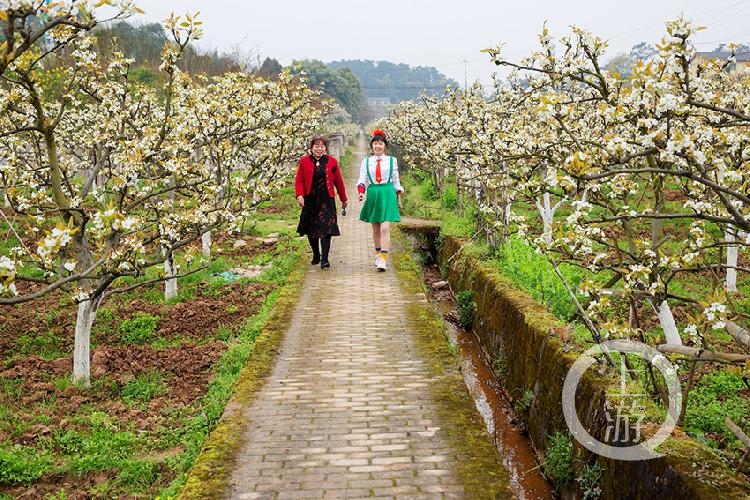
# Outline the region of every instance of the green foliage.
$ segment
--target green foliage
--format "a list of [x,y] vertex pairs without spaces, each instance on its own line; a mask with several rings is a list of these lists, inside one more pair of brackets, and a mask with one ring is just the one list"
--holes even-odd
[[439,195],[437,190],[431,178],[428,177],[421,182],[417,187],[418,193],[420,197],[424,200],[429,201],[434,201],[439,199]]
[[125,402],[129,404],[138,403],[147,403],[155,397],[166,394],[167,388],[163,380],[163,376],[157,372],[140,373],[132,380],[126,383],[122,389],[122,397]]
[[725,425],[725,418],[729,417],[742,428],[746,428],[750,423],[750,403],[739,393],[745,388],[741,376],[719,371],[707,374],[703,377],[694,389],[690,391],[688,403],[683,423],[684,428],[694,434],[715,433],[720,435],[731,442],[736,440],[733,434]]
[[125,488],[130,492],[147,492],[150,486],[159,479],[160,471],[159,466],[156,462],[141,460],[128,460],[121,467],[120,473],[117,479],[117,483]]
[[458,194],[457,187],[454,185],[450,184],[445,186],[444,191],[442,197],[442,206],[447,210],[456,210],[458,207]]
[[553,483],[558,489],[568,484],[573,479],[572,456],[572,441],[569,435],[557,432],[550,438],[543,464],[544,473]]
[[127,432],[118,432],[109,426],[100,426],[95,428],[90,435],[85,435],[76,431],[68,431],[58,437],[57,444],[68,456],[69,471],[78,474],[84,474],[90,472],[118,468],[124,460],[129,459],[135,452],[139,440],[134,434]]
[[521,397],[517,399],[514,404],[514,409],[517,414],[521,414],[527,411],[531,406],[533,402],[534,396],[532,389],[526,389],[523,393]]
[[[545,257],[537,253],[523,241],[515,237],[511,237],[506,245],[498,250],[498,256],[499,264],[504,274],[511,278],[515,283],[532,295],[534,299],[546,305],[552,313],[566,322],[576,311],[575,304],[551,265]],[[576,290],[584,275],[580,269],[570,266],[560,265],[561,272],[572,289]]]
[[0,443],[0,484],[4,485],[23,484],[27,485],[39,478],[44,474],[52,469],[53,465],[52,457],[47,453],[42,453],[38,450],[19,446],[8,446]]
[[507,373],[508,364],[507,359],[505,355],[501,353],[495,355],[492,364],[494,372],[498,379],[502,381],[505,377]]
[[148,68],[144,67],[133,68],[129,73],[128,76],[130,80],[144,85],[151,86],[155,84],[157,79],[157,75],[153,71]]
[[16,352],[23,356],[34,354],[46,359],[55,359],[60,357],[64,354],[61,347],[63,342],[61,336],[48,331],[40,332],[32,331],[20,335],[16,340]]
[[393,104],[406,100],[418,100],[421,93],[437,95],[442,94],[447,86],[457,87],[458,83],[439,72],[436,68],[423,66],[412,67],[406,64],[385,61],[363,60],[341,60],[328,63],[329,68],[349,68],[360,82],[363,88],[367,89],[367,97],[388,97]]
[[473,291],[467,290],[458,292],[456,300],[459,318],[459,322],[462,327],[467,329],[471,329],[475,318],[476,310],[476,306],[473,295]]
[[120,342],[127,345],[129,344],[142,345],[147,344],[154,340],[154,334],[159,318],[146,313],[140,313],[131,319],[122,321],[119,328],[120,336]]
[[332,68],[317,60],[293,61],[291,69],[292,74],[305,73],[308,86],[320,90],[325,94],[335,99],[350,115],[355,122],[360,122],[364,104],[364,96],[360,82],[351,69],[344,67]]
[[579,484],[582,491],[584,500],[592,499],[596,499],[600,497],[602,492],[599,484],[603,473],[603,469],[599,462],[594,462],[593,464],[585,466],[580,476],[575,479]]

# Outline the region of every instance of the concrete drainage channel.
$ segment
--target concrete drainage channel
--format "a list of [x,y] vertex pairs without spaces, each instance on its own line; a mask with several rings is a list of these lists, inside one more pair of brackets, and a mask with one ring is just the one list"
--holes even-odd
[[[430,292],[430,302],[448,321],[450,342],[456,348],[461,363],[463,378],[490,435],[499,452],[503,465],[509,472],[513,489],[520,500],[552,499],[555,495],[554,490],[542,473],[530,440],[516,416],[509,398],[504,392],[493,371],[490,361],[483,351],[477,338],[473,333],[459,326],[455,298],[448,283],[442,280],[438,267],[433,264],[425,268],[424,277],[427,287]],[[412,248],[419,248],[419,243],[412,239]]]

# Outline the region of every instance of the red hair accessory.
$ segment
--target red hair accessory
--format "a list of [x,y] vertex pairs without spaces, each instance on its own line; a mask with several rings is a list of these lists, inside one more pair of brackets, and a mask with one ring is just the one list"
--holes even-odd
[[379,135],[385,137],[387,137],[386,136],[385,132],[379,129],[376,129],[372,131],[372,135],[374,136],[378,136]]

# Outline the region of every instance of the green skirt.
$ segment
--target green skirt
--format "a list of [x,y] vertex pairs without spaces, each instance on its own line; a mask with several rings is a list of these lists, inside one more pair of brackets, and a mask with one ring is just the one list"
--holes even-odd
[[372,223],[391,222],[400,222],[400,216],[397,195],[395,189],[391,183],[386,184],[370,184],[367,189],[367,193],[365,201],[360,213],[360,220],[366,222]]

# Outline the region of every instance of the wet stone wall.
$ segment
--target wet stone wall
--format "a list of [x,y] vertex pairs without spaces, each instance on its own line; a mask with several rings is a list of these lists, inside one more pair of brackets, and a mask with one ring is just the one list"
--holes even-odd
[[[481,260],[461,251],[462,241],[448,236],[437,251],[438,263],[455,292],[472,290],[476,304],[476,317],[473,327],[510,397],[517,399],[530,390],[534,397],[522,417],[535,448],[544,457],[551,436],[557,432],[569,434],[562,410],[561,398],[564,380],[577,355],[567,350],[558,333],[566,327],[498,272],[483,264]],[[573,440],[573,475],[578,478],[586,466],[598,461],[603,470],[600,482],[601,498],[633,499],[750,498],[750,486],[727,468],[714,453],[677,429],[671,438],[660,447],[659,451],[667,455],[656,459],[632,462],[608,459],[595,455]],[[579,384],[575,399],[579,419],[592,436],[603,442],[606,425],[606,416],[603,411],[607,388],[617,381],[604,378],[592,368],[586,371]],[[583,498],[580,483],[574,480],[561,493],[564,498]]]

